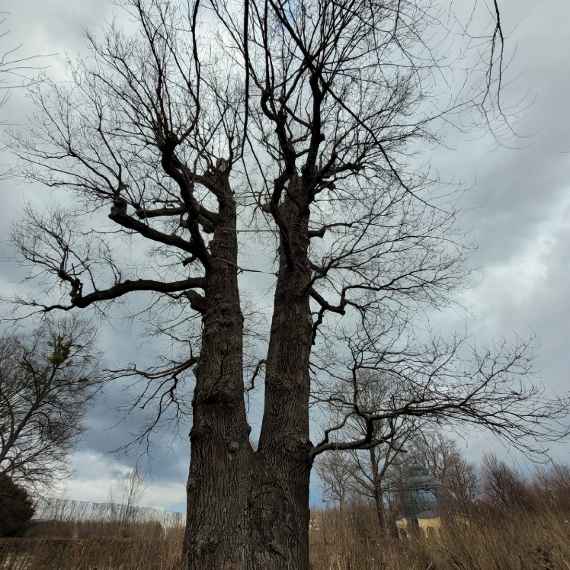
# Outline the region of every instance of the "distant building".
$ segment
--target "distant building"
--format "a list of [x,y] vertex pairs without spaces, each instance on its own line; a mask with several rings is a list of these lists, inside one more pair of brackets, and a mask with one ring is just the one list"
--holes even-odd
[[427,537],[438,534],[441,523],[438,495],[440,484],[421,465],[413,464],[404,470],[403,476],[398,486],[398,491],[401,508],[401,515],[396,521],[399,536],[404,538],[421,533]]

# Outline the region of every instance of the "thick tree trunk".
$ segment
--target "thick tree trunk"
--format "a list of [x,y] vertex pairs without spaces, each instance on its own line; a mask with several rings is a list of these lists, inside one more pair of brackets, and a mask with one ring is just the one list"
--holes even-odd
[[243,393],[242,351],[243,319],[240,307],[237,273],[237,246],[235,204],[229,195],[220,208],[221,223],[217,225],[210,247],[212,260],[206,272],[206,307],[204,316],[201,353],[196,372],[196,383],[193,402],[193,426],[191,432],[191,459],[187,497],[188,502],[185,556],[188,570],[249,570],[251,557],[248,501],[250,492],[253,452],[250,443]]
[[264,414],[258,452],[258,469],[252,503],[255,510],[253,523],[256,545],[255,568],[277,570],[306,570],[309,566],[308,530],[309,526],[309,481],[311,465],[308,453],[311,447],[309,439],[309,360],[312,338],[312,324],[308,293],[311,271],[307,263],[308,239],[308,210],[302,206],[302,197],[295,198],[292,180],[289,189],[289,195],[280,208],[280,215],[287,229],[286,235],[281,234],[279,269],[274,302],[274,308],[266,369]]
[[188,570],[307,570],[309,566],[309,481],[311,465],[309,458],[309,383],[308,368],[312,337],[312,325],[307,286],[312,275],[307,262],[308,238],[308,212],[299,208],[298,203],[287,198],[279,209],[289,232],[281,238],[280,259],[266,369],[264,414],[258,450],[254,453],[249,442],[249,429],[245,412],[242,371],[242,321],[237,283],[237,242],[235,228],[235,207],[224,213],[225,222],[217,226],[211,246],[212,261],[207,273],[207,307],[203,322],[203,344],[196,376],[191,439],[191,464],[188,485],[187,545],[185,555]]

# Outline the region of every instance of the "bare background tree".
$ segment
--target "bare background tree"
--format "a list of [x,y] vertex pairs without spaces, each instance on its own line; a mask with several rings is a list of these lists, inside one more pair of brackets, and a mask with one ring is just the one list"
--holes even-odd
[[135,522],[141,511],[140,507],[140,503],[144,490],[144,477],[138,468],[134,468],[121,478],[117,497],[112,492],[109,497],[109,504],[111,511],[110,515],[112,519],[118,521],[123,526],[127,526]]
[[381,534],[394,525],[395,519],[398,515],[399,488],[406,483],[406,470],[414,465],[423,467],[428,476],[433,478],[437,486],[437,500],[439,515],[446,515],[465,511],[473,507],[480,496],[479,478],[474,466],[466,461],[458,449],[456,442],[427,424],[412,423],[408,421],[400,425],[392,439],[377,434],[366,450],[335,451],[325,455],[315,464],[327,498],[344,506],[348,499],[363,501],[374,506]]
[[[453,288],[461,281],[463,248],[453,240],[454,209],[439,198],[430,176],[411,157],[418,144],[436,140],[437,128],[466,110],[479,109],[496,85],[492,70],[484,69],[477,89],[438,98],[434,85],[447,68],[428,44],[445,38],[444,26],[425,1],[402,0],[281,3],[246,0],[244,4],[132,0],[125,3],[133,24],[126,33],[114,25],[102,40],[91,38],[92,60],[76,68],[67,85],[43,85],[35,91],[37,117],[15,145],[31,180],[67,193],[67,211],[29,212],[14,239],[23,257],[46,282],[46,289],[18,301],[25,314],[97,308],[104,314],[113,302],[136,293],[148,301],[147,316],[179,349],[179,356],[149,370],[135,365],[116,371],[115,376],[141,376],[160,407],[176,402],[179,384],[193,382],[191,446],[185,566],[194,569],[308,569],[309,479],[314,458],[327,451],[367,450],[392,441],[402,418],[477,425],[529,451],[539,439],[562,437],[567,401],[550,401],[525,381],[529,371],[527,345],[476,351],[460,340],[422,339],[415,320],[424,308],[445,305]],[[271,327],[249,383],[244,381],[244,321],[239,274],[251,271],[270,273],[275,277]],[[263,377],[264,401],[258,446],[251,445],[245,391]],[[310,405],[333,412],[318,443],[309,441]],[[238,256],[238,235],[243,248],[260,233],[270,236],[253,267]],[[367,396],[381,381],[383,398]],[[360,432],[346,434],[345,426],[357,423]]]
[[[374,420],[369,424],[364,416],[355,414],[350,417],[341,412],[340,419],[344,424],[342,436],[344,440],[369,439],[368,443],[346,451],[333,451],[321,458],[316,464],[320,477],[333,500],[339,500],[338,493],[331,492],[335,486],[345,489],[344,496],[371,501],[375,506],[379,527],[382,532],[387,529],[386,514],[386,505],[392,497],[394,492],[393,467],[400,465],[415,436],[420,433],[421,423],[415,418],[403,414],[399,416]],[[392,379],[389,375],[382,378],[377,372],[363,371],[356,380],[361,402],[368,409],[379,410],[384,406],[389,395]],[[346,390],[346,386],[341,383],[338,392],[327,401],[333,417],[340,398],[351,400],[351,393],[342,394],[342,390]],[[338,462],[344,469],[333,469]]]
[[441,432],[427,431],[420,434],[415,438],[411,447],[409,460],[414,461],[425,467],[426,469],[439,483],[439,501],[442,512],[464,510],[475,503],[480,493],[479,478],[475,466],[465,460],[458,448],[457,443],[453,440],[447,437]]
[[87,401],[97,383],[97,373],[93,350],[93,331],[76,318],[60,321],[48,320],[29,334],[7,335],[0,338],[0,472],[18,483],[29,485],[46,485],[59,478],[67,471],[66,458],[75,438],[81,430],[81,422]]
[[316,463],[315,467],[323,486],[323,499],[338,504],[340,511],[343,511],[347,502],[351,497],[354,483],[354,465],[348,453],[345,452],[329,453]]
[[512,467],[492,454],[488,454],[483,458],[482,467],[482,489],[484,497],[493,504],[502,509],[513,508],[528,508],[532,500],[531,494],[523,477]]

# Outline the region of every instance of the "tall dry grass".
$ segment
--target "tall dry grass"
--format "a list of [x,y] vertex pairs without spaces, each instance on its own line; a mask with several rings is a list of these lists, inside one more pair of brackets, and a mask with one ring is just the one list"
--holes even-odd
[[[365,506],[354,506],[341,513],[337,510],[315,511],[311,533],[311,570],[570,570],[570,496],[533,485],[527,487],[526,494],[516,505],[481,503],[460,516],[447,515],[438,538],[418,537],[401,541],[392,535],[380,536],[374,510]],[[165,513],[165,521],[149,520],[140,512],[135,516],[132,511],[128,518],[118,506],[111,507],[102,507],[108,518],[73,518],[73,512],[61,510],[58,520],[35,525],[24,538],[0,540],[0,568],[56,570],[162,570],[179,569],[183,535],[182,518]]]
[[[405,540],[398,540],[393,532],[379,533],[374,510],[363,506],[353,507],[342,513],[332,510],[315,513],[315,523],[311,535],[311,554],[312,570],[570,570],[570,466],[552,465],[526,475],[490,455],[484,461],[481,471],[481,496],[475,504],[455,504],[449,499],[441,504],[443,525],[437,537],[416,536]],[[393,524],[394,513],[389,514]]]
[[53,500],[41,506],[40,520],[36,520],[22,537],[0,540],[0,568],[19,570],[41,569],[46,570],[167,570],[180,568],[180,556],[184,531],[182,514],[162,512],[152,509],[143,509],[127,504],[102,504]]
[[366,514],[323,512],[319,529],[312,532],[311,551],[312,570],[549,570],[570,569],[570,522],[564,513],[552,511],[538,512],[520,509],[504,512],[484,508],[473,512],[468,516],[447,518],[437,538],[421,536],[401,541],[391,535],[382,537],[375,531],[373,511]]
[[181,536],[172,536],[172,540],[164,539],[114,538],[110,537],[93,537],[86,539],[31,538],[3,539],[0,543],[0,568],[8,568],[12,570],[128,570],[172,570],[180,568]]

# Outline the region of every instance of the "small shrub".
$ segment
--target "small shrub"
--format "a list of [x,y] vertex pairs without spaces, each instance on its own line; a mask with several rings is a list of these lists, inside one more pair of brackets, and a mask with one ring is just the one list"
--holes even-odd
[[32,500],[26,490],[13,482],[11,478],[4,474],[0,474],[0,536],[12,536],[24,530],[28,525],[34,513],[34,509]]

